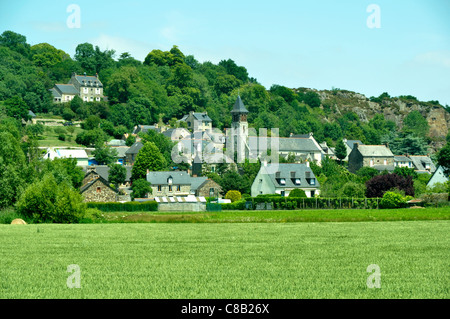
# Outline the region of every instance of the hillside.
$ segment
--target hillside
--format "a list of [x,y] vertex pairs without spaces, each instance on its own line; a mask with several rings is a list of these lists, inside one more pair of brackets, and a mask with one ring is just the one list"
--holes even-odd
[[[39,115],[61,116],[67,120],[84,120],[91,116],[97,116],[104,127],[112,127],[110,136],[129,131],[137,124],[152,124],[162,121],[176,126],[176,120],[191,111],[202,112],[206,111],[213,121],[213,126],[220,129],[231,127],[230,111],[238,94],[250,112],[248,118],[250,128],[279,128],[280,137],[313,132],[316,139],[333,147],[336,141],[343,138],[358,139],[367,144],[389,143],[393,145],[400,145],[395,151],[414,153],[434,152],[443,146],[450,126],[450,115],[448,106],[444,107],[436,101],[423,102],[410,95],[391,98],[387,92],[377,97],[367,97],[361,94],[342,89],[316,90],[305,88],[292,89],[276,84],[267,89],[249,75],[246,68],[225,57],[218,64],[197,61],[193,55],[186,55],[175,45],[170,51],[150,50],[144,62],[134,59],[128,52],[118,53],[111,49],[103,51],[89,43],[79,43],[73,56],[46,43],[29,46],[25,36],[7,30],[0,35],[0,111],[9,116],[16,117],[30,110]],[[67,103],[55,103],[49,90],[57,83],[66,84],[72,73],[97,75],[103,84],[108,100],[100,102],[84,102],[80,99]],[[414,146],[401,147],[402,139],[408,139]]]

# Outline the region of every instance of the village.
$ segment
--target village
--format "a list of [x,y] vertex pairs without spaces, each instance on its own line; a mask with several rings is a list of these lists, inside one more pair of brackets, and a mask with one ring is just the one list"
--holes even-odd
[[[310,166],[310,162],[320,166],[325,158],[337,160],[334,147],[328,147],[326,142],[318,143],[312,133],[287,137],[279,137],[274,133],[268,137],[267,130],[260,130],[260,135],[248,125],[247,118],[249,112],[239,95],[231,111],[232,119],[232,127],[223,132],[213,127],[211,119],[206,112],[190,112],[177,121],[176,128],[160,122],[149,125],[137,125],[131,133],[124,133],[122,139],[112,139],[105,143],[105,147],[115,150],[117,154],[116,163],[122,165],[126,170],[126,177],[116,190],[109,179],[109,167],[98,163],[92,154],[93,148],[40,147],[46,151],[42,159],[74,158],[86,174],[80,190],[85,202],[124,202],[132,200],[132,170],[134,163],[145,142],[141,137],[149,131],[153,131],[172,141],[174,146],[171,153],[175,163],[186,163],[188,169],[182,170],[176,167],[169,171],[147,171],[146,179],[151,186],[151,192],[147,193],[141,198],[133,198],[137,201],[153,200],[159,203],[159,210],[199,211],[205,210],[206,198],[214,199],[219,203],[229,203],[231,199],[226,199],[221,187],[217,182],[207,177],[208,173],[215,173],[220,165],[236,169],[236,163],[242,163],[246,160],[254,163],[259,162],[261,166],[254,180],[250,181],[252,198],[261,195],[280,195],[286,198],[294,188],[302,190],[308,198],[320,196],[321,186]],[[428,154],[419,155],[393,154],[388,145],[365,145],[359,140],[344,140],[345,156],[342,160],[347,165],[349,173],[355,173],[363,167],[371,167],[380,173],[385,172],[392,173],[396,167],[406,167],[413,170],[418,174],[432,175],[427,186],[431,187],[436,183],[444,183],[448,180],[443,173],[442,168],[437,168]],[[104,99],[102,82],[95,76],[79,75],[73,74],[69,84],[58,84],[51,90],[55,103],[70,102],[76,95],[84,101],[99,101]],[[50,121],[33,118],[32,123],[40,123],[44,125],[66,125],[67,121]],[[126,140],[131,136],[136,141],[130,146],[126,146]]]

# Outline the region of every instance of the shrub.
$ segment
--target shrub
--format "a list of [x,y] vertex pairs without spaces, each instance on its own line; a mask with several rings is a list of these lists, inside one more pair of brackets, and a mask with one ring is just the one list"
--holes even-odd
[[378,197],[382,197],[385,192],[394,188],[404,191],[406,195],[414,196],[414,187],[413,180],[411,176],[407,177],[403,177],[396,174],[385,174],[376,176],[366,182],[366,196],[370,198]]
[[401,208],[406,206],[406,200],[400,193],[388,191],[383,195],[383,197],[380,202],[380,207],[383,208]]
[[241,198],[242,197],[240,192],[236,190],[230,190],[226,193],[225,198],[226,199],[230,199],[233,204],[235,201],[239,201]]
[[64,134],[60,134],[59,133],[58,138],[60,141],[65,141],[65,139],[66,139]]
[[158,203],[155,201],[147,201],[145,202],[129,202],[123,203],[117,202],[95,203],[87,203],[87,208],[94,208],[99,210],[103,212],[109,212],[126,211],[130,212],[139,211],[158,211]]
[[79,222],[85,217],[86,211],[86,205],[83,201],[82,196],[74,189],[66,183],[58,184],[55,178],[52,174],[46,174],[43,179],[33,183],[26,188],[16,205],[17,213],[25,219],[29,219],[39,223],[51,222],[58,223],[75,223]]
[[301,189],[294,189],[289,193],[288,197],[296,197],[305,198],[307,197],[305,191]]
[[245,209],[245,205],[246,201],[244,200],[237,200],[237,201],[230,203],[223,203],[219,205],[221,205],[223,210],[241,210]]
[[10,208],[5,208],[7,209],[0,210],[0,224],[10,224],[14,219],[21,218],[14,209]]

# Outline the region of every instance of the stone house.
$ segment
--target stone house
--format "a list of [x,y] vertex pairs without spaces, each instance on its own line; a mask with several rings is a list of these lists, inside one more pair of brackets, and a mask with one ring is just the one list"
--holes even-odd
[[50,90],[53,96],[53,102],[60,103],[69,102],[77,95],[85,102],[89,102],[100,101],[104,99],[103,90],[103,83],[99,80],[98,75],[92,76],[87,76],[85,72],[84,75],[77,75],[76,73],[72,73],[72,76],[68,84],[57,84]]
[[89,171],[85,176],[83,181],[83,185],[80,190],[80,192],[83,197],[85,202],[116,202],[118,197],[118,192],[110,186],[107,181],[94,171]]
[[[194,195],[197,196],[209,196],[211,190],[213,190],[215,195],[220,194],[221,190],[220,186],[212,180],[209,180],[205,177],[191,177],[187,171],[161,171],[159,172],[148,172],[147,176],[147,180],[151,185],[153,197],[185,197]],[[206,195],[199,195],[201,194],[208,194]]]
[[394,170],[394,156],[390,149],[384,145],[360,145],[355,142],[352,150],[348,157],[349,164],[348,168],[351,173],[356,173],[360,168],[365,167],[371,167],[381,172],[386,170],[390,172]]
[[251,187],[251,196],[254,197],[265,194],[279,194],[283,196],[288,196],[293,189],[300,189],[304,190],[307,197],[313,197],[320,194],[320,186],[315,176],[308,163],[304,164],[294,163],[296,164],[290,164],[280,163],[270,164],[262,163],[261,167]]
[[212,130],[212,120],[207,114],[207,112],[201,113],[191,111],[189,114],[184,116],[180,121],[186,122],[188,129],[194,132]]

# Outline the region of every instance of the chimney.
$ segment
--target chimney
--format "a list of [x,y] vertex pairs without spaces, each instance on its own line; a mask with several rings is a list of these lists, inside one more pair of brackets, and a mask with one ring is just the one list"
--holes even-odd
[[295,179],[295,175],[296,175],[295,171],[291,171],[293,172],[290,172],[292,180],[293,179]]
[[353,148],[356,149],[354,148],[358,149],[359,145],[360,144],[355,142]]

